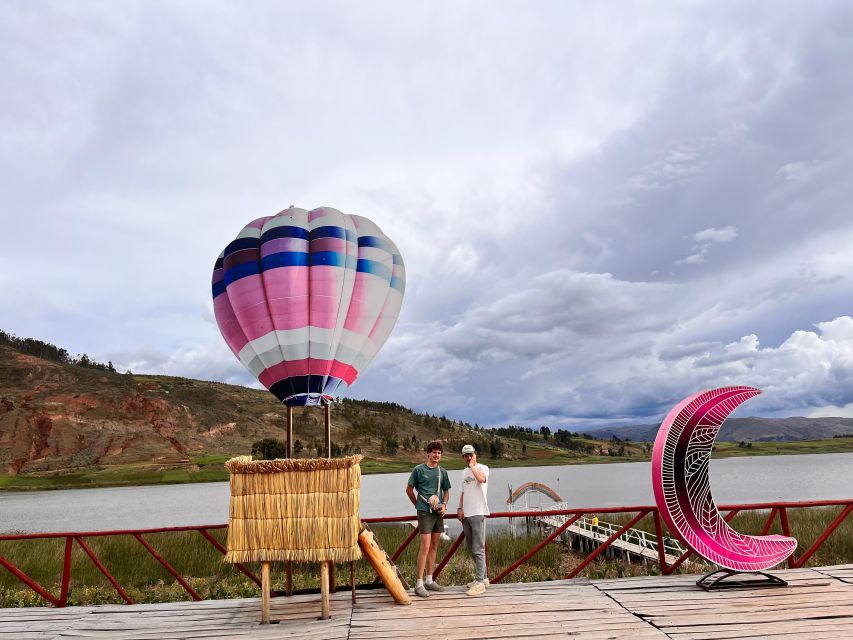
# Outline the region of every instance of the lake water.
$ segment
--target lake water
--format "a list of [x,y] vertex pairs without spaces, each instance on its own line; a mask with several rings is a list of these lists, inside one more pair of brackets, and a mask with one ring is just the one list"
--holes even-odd
[[[0,492],[0,532],[21,531],[36,532],[83,531],[219,524],[227,522],[229,495],[228,482],[213,483],[30,492]],[[853,497],[853,453],[730,458],[711,461],[711,477],[717,504],[758,502],[846,499]],[[550,486],[573,506],[588,507],[654,505],[649,462],[493,469],[490,474],[489,501],[492,512],[507,510],[508,487],[516,488],[525,482],[536,481]],[[362,480],[361,516],[366,517],[405,515],[413,511],[404,491],[408,473],[365,475]],[[451,482],[458,487],[460,471],[450,471]],[[458,491],[451,490],[451,507],[458,505]],[[530,506],[539,505],[539,497],[530,495]]]

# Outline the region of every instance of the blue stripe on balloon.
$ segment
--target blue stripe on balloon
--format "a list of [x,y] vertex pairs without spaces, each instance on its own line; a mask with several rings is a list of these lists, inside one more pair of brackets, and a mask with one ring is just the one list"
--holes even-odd
[[347,239],[347,234],[344,228],[336,226],[325,226],[323,227],[318,227],[310,232],[310,240],[333,237],[334,238]]
[[363,236],[358,238],[358,247],[372,247],[381,249],[393,254],[393,252],[387,240],[383,238],[374,236]]
[[321,251],[310,253],[310,262],[311,266],[328,266],[343,267],[347,266],[347,254],[341,252]]
[[262,234],[260,239],[262,243],[273,239],[282,238],[293,238],[308,239],[309,235],[307,230],[301,227],[291,226],[280,226],[267,230]]
[[402,293],[404,292],[404,282],[402,278],[398,277],[392,277],[390,281],[390,287],[396,289]]
[[403,262],[402,257],[400,254],[394,253],[392,257],[393,257],[393,264],[403,266]]
[[225,271],[224,276],[224,282],[226,286],[242,278],[260,273],[260,268],[257,261],[248,262],[239,264]]
[[278,252],[266,256],[261,260],[262,270],[265,271],[281,267],[300,266],[308,266],[309,262],[308,258],[309,254],[305,252]]
[[219,294],[225,293],[226,289],[226,284],[224,280],[213,284],[212,289],[213,298],[215,299]]
[[357,260],[357,271],[371,274],[384,279],[390,281],[392,277],[392,272],[387,266],[379,262],[362,258]]
[[249,248],[257,248],[259,245],[259,239],[250,237],[248,238],[239,238],[228,244],[224,251],[223,257],[226,257],[237,251]]

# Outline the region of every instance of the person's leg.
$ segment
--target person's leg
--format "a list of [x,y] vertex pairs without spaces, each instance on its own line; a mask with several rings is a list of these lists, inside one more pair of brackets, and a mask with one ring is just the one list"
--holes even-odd
[[480,582],[484,582],[486,578],[485,539],[485,525],[486,517],[483,515],[466,518],[466,521],[470,520],[470,528],[471,532],[470,545],[471,553],[474,559],[475,565],[475,579]]
[[473,558],[472,540],[471,533],[471,525],[469,516],[462,519],[462,528],[466,545]]
[[[431,543],[432,533],[420,533],[419,536],[420,546],[417,558],[417,579],[419,582],[423,580],[425,571],[430,554],[431,553],[433,561],[434,561],[435,553],[431,551]],[[430,568],[430,574],[432,572]]]
[[440,539],[440,532],[432,532],[429,537],[429,551],[426,559],[427,571],[428,576],[432,576],[435,565],[436,557]]

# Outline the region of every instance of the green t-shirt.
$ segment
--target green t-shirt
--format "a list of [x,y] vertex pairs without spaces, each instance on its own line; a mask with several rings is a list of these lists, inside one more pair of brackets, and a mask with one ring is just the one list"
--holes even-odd
[[[449,491],[451,486],[448,474],[446,470],[439,466],[431,469],[424,463],[415,467],[412,472],[408,481],[408,485],[414,487],[417,494],[416,510],[430,512],[430,507],[428,502],[430,495],[437,495],[442,502],[444,491]],[[439,475],[439,469],[441,474],[441,488],[438,492]]]

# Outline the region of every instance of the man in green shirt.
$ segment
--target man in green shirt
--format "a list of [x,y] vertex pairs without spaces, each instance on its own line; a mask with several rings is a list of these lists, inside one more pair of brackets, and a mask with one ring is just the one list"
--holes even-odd
[[[406,492],[410,500],[417,510],[420,545],[417,561],[417,580],[415,588],[415,594],[422,597],[429,597],[429,591],[444,591],[433,579],[432,573],[435,562],[440,536],[444,531],[443,517],[445,512],[451,486],[447,472],[439,466],[443,450],[441,443],[434,440],[426,446],[427,462],[416,466],[413,470],[408,481]],[[424,582],[424,573],[428,565],[429,571]]]

